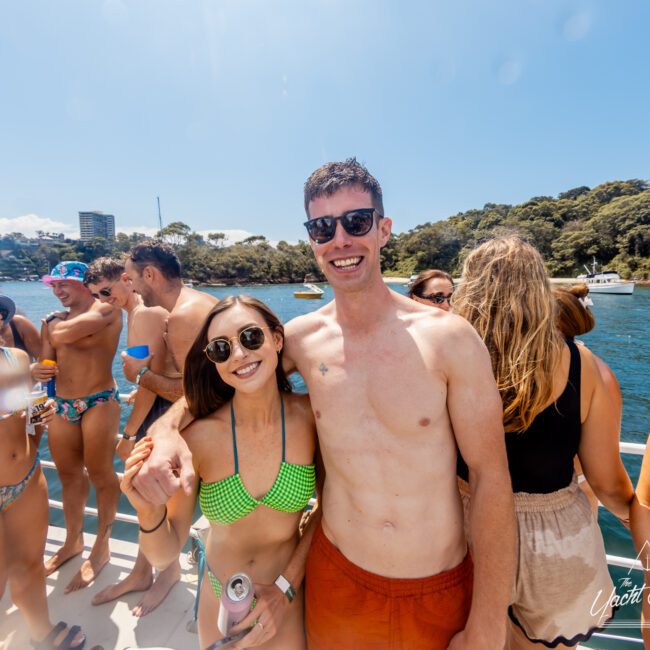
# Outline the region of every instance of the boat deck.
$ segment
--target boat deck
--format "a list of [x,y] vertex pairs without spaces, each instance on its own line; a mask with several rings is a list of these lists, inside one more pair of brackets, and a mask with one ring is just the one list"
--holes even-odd
[[[95,607],[91,603],[92,597],[105,587],[125,577],[134,565],[138,550],[138,544],[110,538],[111,561],[102,571],[97,581],[87,588],[67,595],[62,592],[89,553],[95,536],[84,532],[85,549],[81,556],[72,560],[47,579],[46,583],[51,619],[53,623],[63,620],[71,625],[81,624],[87,636],[86,650],[124,650],[130,648],[157,650],[183,650],[198,648],[198,636],[188,631],[188,625],[192,620],[198,575],[185,554],[180,555],[182,578],[158,608],[143,618],[134,617],[130,611],[139,601],[142,593],[131,593],[115,601]],[[0,604],[0,650],[24,650],[30,646],[26,627],[17,609],[12,605],[8,588]],[[65,532],[62,528],[49,526],[45,556],[50,557],[63,543]],[[626,647],[644,645],[640,638],[621,637],[608,630],[594,635],[594,642],[608,640],[625,642]],[[607,555],[609,565],[634,570],[643,569],[638,559]],[[645,451],[645,444],[620,442],[620,453],[642,456]],[[191,534],[196,534],[208,525],[202,516],[193,524]],[[117,518],[122,521],[138,523],[133,515],[118,513]],[[96,509],[86,507],[86,515],[96,515]],[[42,461],[42,466],[50,469],[54,467],[50,461]],[[61,508],[61,503],[50,500],[50,507]]]
[[[51,620],[55,623],[61,620],[82,626],[87,636],[86,650],[123,650],[127,648],[150,648],[176,650],[186,650],[198,647],[198,636],[186,630],[188,623],[192,620],[197,578],[195,569],[190,565],[185,554],[181,555],[182,579],[158,608],[143,618],[135,618],[129,610],[141,599],[141,593],[129,594],[115,601],[98,606],[90,605],[92,596],[109,584],[125,577],[133,566],[138,548],[136,543],[110,539],[112,560],[102,571],[97,581],[85,589],[64,596],[63,590],[89,552],[95,536],[84,533],[85,549],[82,556],[72,560],[47,579],[47,589]],[[29,635],[17,609],[11,602],[7,592],[0,602],[0,650],[24,650],[29,647]],[[65,533],[63,529],[49,526],[45,558],[51,556],[63,542]]]
[[[96,582],[87,588],[67,595],[63,593],[65,587],[89,553],[94,539],[94,535],[84,534],[85,548],[82,556],[73,559],[46,580],[51,621],[55,623],[62,620],[68,623],[81,625],[87,637],[86,649],[121,650],[130,647],[138,648],[157,647],[184,650],[198,647],[198,635],[186,631],[186,625],[192,618],[197,578],[195,568],[190,565],[185,555],[181,556],[182,577],[159,607],[145,617],[139,618],[133,616],[130,611],[140,600],[142,593],[131,593],[115,601],[98,606],[91,605],[91,597],[108,585],[125,577],[133,566],[137,553],[137,544],[113,539],[109,540],[112,555],[110,563],[103,569]],[[27,629],[16,607],[12,605],[8,588],[0,604],[0,649],[5,650],[24,650],[30,647]],[[63,529],[51,526],[48,531],[46,557],[50,557],[63,542],[65,533]]]

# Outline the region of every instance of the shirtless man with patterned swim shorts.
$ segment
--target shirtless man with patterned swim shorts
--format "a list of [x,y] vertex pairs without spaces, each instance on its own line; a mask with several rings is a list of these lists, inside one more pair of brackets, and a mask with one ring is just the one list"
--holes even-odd
[[[66,593],[88,586],[110,559],[109,538],[119,499],[119,482],[113,466],[113,461],[120,416],[119,394],[111,372],[122,326],[121,310],[95,300],[83,282],[87,266],[80,262],[69,261],[60,263],[43,279],[66,310],[50,314],[42,323],[42,355],[32,371],[36,380],[43,381],[55,376],[57,413],[49,427],[48,440],[52,457],[56,465],[61,484],[66,528],[65,544],[45,563],[48,575],[58,570],[60,566],[83,551],[83,524],[84,508],[89,492],[89,479],[95,488],[97,498],[98,520],[97,536],[90,554],[65,589]],[[56,361],[56,368],[42,364],[47,359]]]

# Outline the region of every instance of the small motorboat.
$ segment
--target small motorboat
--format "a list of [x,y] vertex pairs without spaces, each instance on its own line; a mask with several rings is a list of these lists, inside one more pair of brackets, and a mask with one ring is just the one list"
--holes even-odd
[[588,287],[590,293],[601,293],[629,295],[633,293],[635,286],[635,282],[623,280],[618,273],[614,271],[602,270],[599,273],[596,269],[596,262],[594,257],[591,270],[585,266],[587,273],[577,276],[577,279],[582,280]]
[[305,283],[304,286],[307,287],[308,291],[295,291],[293,294],[294,298],[313,299],[321,299],[323,296],[323,290],[317,286],[309,283]]

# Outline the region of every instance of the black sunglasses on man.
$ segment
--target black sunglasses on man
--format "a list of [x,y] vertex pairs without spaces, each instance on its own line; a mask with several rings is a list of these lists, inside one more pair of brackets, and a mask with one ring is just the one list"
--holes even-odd
[[323,244],[329,242],[334,238],[338,221],[349,235],[359,237],[368,234],[372,228],[375,215],[379,219],[384,217],[373,208],[360,208],[362,209],[350,210],[338,217],[330,216],[323,216],[308,220],[304,224],[312,240],[317,244]]

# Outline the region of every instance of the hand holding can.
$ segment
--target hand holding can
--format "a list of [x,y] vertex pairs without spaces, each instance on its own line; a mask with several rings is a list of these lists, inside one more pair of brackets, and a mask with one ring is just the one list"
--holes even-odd
[[45,390],[37,390],[30,393],[29,400],[29,417],[28,424],[32,425],[43,424],[43,416],[48,408],[48,398]]
[[218,617],[218,628],[222,635],[226,636],[232,627],[243,620],[250,611],[254,596],[252,579],[244,573],[237,573],[230,577],[223,588],[220,600],[220,605]]
[[[56,389],[55,378],[53,377],[47,382],[46,387],[47,397],[56,397]],[[42,365],[55,368],[57,367],[56,361],[48,359],[44,359],[41,363]]]

